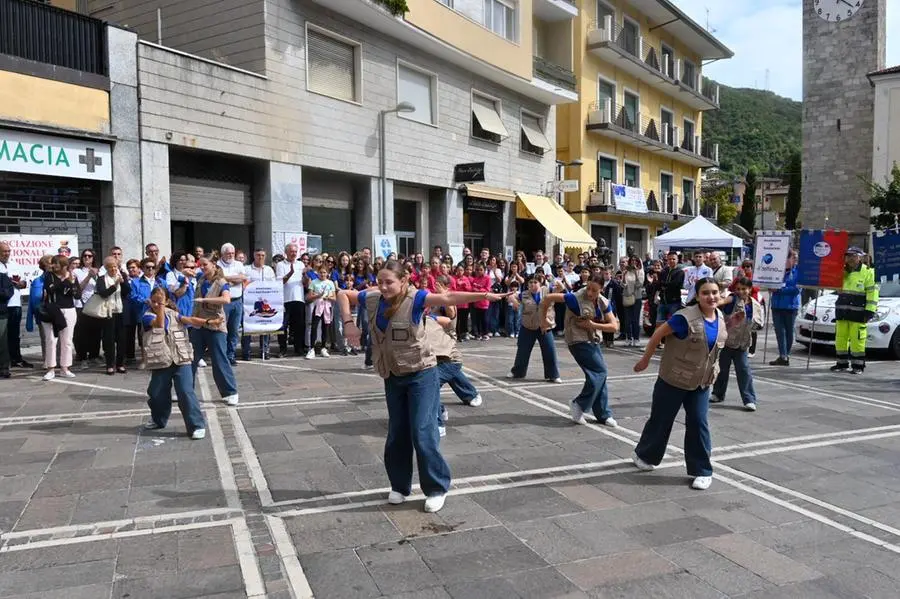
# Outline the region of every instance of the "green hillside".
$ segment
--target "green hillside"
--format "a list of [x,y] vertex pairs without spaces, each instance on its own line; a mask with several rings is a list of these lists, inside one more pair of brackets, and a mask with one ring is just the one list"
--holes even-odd
[[762,174],[779,175],[788,163],[791,153],[801,149],[801,103],[767,91],[741,88],[732,88],[722,85],[720,91],[720,110],[704,113],[703,132],[705,140],[719,144],[721,171],[730,174],[743,174],[752,166],[756,166]]

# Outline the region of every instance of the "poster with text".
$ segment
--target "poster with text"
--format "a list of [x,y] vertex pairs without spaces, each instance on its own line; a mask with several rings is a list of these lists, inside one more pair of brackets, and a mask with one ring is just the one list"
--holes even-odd
[[29,293],[31,281],[41,276],[41,272],[38,266],[41,257],[45,255],[54,255],[79,256],[77,235],[69,234],[47,235],[12,234],[0,234],[0,240],[9,244],[11,253],[9,271],[10,277],[18,276],[28,284],[27,288],[21,291],[25,296]]
[[264,334],[276,332],[282,328],[284,312],[283,291],[283,285],[278,281],[255,281],[246,286],[243,292],[243,335],[249,335]]
[[396,253],[397,244],[395,235],[379,235],[374,238],[374,256],[380,256],[384,259],[387,260],[392,253]]
[[800,247],[797,266],[799,286],[833,289],[838,289],[843,286],[844,264],[844,257],[849,245],[849,235],[848,231],[826,230],[802,230],[800,236]]
[[876,272],[876,277],[883,282],[889,280],[900,281],[900,231],[877,232],[873,237],[874,261],[874,265]]
[[780,289],[783,285],[787,260],[792,238],[791,232],[783,231],[763,231],[756,234],[753,276],[753,283],[759,287],[771,289]]
[[638,213],[648,213],[647,203],[642,189],[623,185],[612,185],[612,190],[615,208],[619,210]]
[[296,233],[286,232],[272,232],[272,255],[280,254],[284,255],[286,246],[290,243],[298,245],[298,256],[308,252],[307,233],[303,232]]
[[462,262],[464,255],[464,244],[459,244],[449,243],[448,246],[448,252],[452,258],[454,266]]

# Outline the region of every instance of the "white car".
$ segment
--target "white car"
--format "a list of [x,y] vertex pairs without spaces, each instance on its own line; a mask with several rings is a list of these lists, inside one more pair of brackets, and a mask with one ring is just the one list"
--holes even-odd
[[[888,351],[894,359],[900,359],[900,283],[893,281],[880,284],[878,309],[874,318],[867,324],[867,350]],[[795,325],[795,336],[797,341],[807,346],[812,342],[816,346],[835,346],[835,303],[838,296],[836,292],[828,292],[818,298],[818,302],[811,301],[802,307]],[[813,320],[816,324],[813,332]]]

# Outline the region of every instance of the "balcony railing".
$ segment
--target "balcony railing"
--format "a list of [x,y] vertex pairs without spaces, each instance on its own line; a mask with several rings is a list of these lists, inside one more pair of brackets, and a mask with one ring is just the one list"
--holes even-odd
[[701,215],[704,217],[713,221],[716,221],[718,217],[718,204],[714,202],[710,201],[711,202],[704,202],[701,207]]
[[713,81],[705,78],[696,66],[688,63],[682,59],[678,59],[675,63],[675,79],[678,84],[689,90],[694,94],[717,106],[719,105],[719,85]]
[[[650,214],[660,218],[684,216],[694,216],[698,208],[696,200],[692,198],[687,201],[682,201],[680,195],[663,191],[659,193],[652,189],[645,192],[647,210]],[[613,209],[617,207],[612,188],[615,184],[611,181],[606,179],[592,185],[588,200],[588,207]]]
[[694,198],[690,196],[685,196],[682,201],[679,210],[678,214],[684,216],[695,216],[697,211],[697,206],[695,206],[696,202]]
[[105,26],[102,21],[48,5],[26,0],[0,0],[0,53],[28,60],[103,76],[108,76],[107,42]]
[[599,102],[593,102],[589,106],[588,124],[601,125],[611,125],[628,132],[637,137],[658,143],[663,143],[658,124],[656,119],[635,111],[629,110],[623,105],[614,103],[609,98]]
[[533,56],[533,65],[534,75],[541,80],[550,82],[556,84],[565,89],[572,91],[576,91],[576,78],[573,71],[539,56]]

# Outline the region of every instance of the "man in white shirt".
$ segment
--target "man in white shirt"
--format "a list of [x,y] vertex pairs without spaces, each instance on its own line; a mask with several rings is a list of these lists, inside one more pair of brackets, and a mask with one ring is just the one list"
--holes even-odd
[[548,277],[553,274],[552,269],[550,264],[545,261],[544,253],[542,251],[538,251],[534,253],[535,259],[535,272],[540,271],[544,273]]
[[32,364],[24,360],[21,354],[21,321],[22,317],[21,290],[26,288],[27,284],[21,277],[16,268],[15,263],[10,260],[11,250],[7,242],[0,242],[0,272],[8,275],[13,287],[13,294],[7,304],[7,341],[10,363],[11,367],[28,368],[33,368]]
[[[260,281],[275,281],[276,277],[274,270],[266,264],[266,251],[262,248],[258,248],[254,250],[254,258],[252,263],[244,268],[249,283]],[[251,361],[251,347],[252,339],[250,335],[244,334],[241,339],[242,357],[244,361]],[[269,349],[270,335],[266,334],[260,335],[261,356],[263,360],[269,360]]]
[[710,278],[714,275],[711,268],[705,265],[705,254],[702,252],[695,252],[693,255],[693,266],[685,267],[684,287],[687,291],[687,295],[686,302],[690,302],[695,297],[695,285],[698,280],[705,278]]
[[733,273],[731,268],[723,264],[720,255],[715,251],[710,253],[709,258],[709,266],[712,272],[712,276],[716,281],[722,294],[726,292],[733,282]]
[[243,284],[248,279],[244,271],[244,265],[235,259],[235,246],[229,242],[221,245],[219,265],[222,269],[226,279],[230,287],[231,303],[225,306],[225,313],[227,329],[227,338],[226,351],[227,357],[232,366],[237,366],[236,350],[243,313],[242,309],[243,293]]
[[306,352],[305,342],[306,322],[306,314],[305,297],[303,285],[303,277],[305,266],[298,258],[298,245],[290,243],[286,245],[284,249],[285,259],[276,265],[275,274],[276,278],[281,280],[284,286],[284,304],[285,312],[284,327],[285,333],[278,336],[279,348],[280,352],[279,357],[285,357],[287,353],[287,343],[289,338],[297,356],[305,356]]

